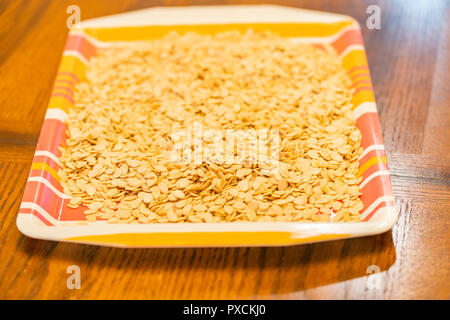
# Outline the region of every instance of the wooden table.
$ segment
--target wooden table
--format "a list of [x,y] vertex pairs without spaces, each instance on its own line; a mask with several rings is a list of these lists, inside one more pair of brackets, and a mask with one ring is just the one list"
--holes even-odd
[[[450,177],[450,126],[449,53],[450,7],[448,1],[380,1],[381,15],[381,30],[366,29],[367,7],[375,0],[359,1],[283,1],[279,4],[349,14],[361,23],[392,175],[396,204],[401,216],[392,231],[377,236],[282,248],[138,249],[119,249],[60,243],[30,239],[20,233],[15,224],[16,217],[66,36],[67,5],[78,4],[84,19],[158,5],[209,4],[240,3],[241,1],[206,1],[72,0],[68,1],[24,0],[1,0],[0,5],[0,286],[0,298],[18,299],[177,298],[184,298],[369,299],[450,299],[449,251]],[[81,269],[81,290],[69,290],[66,286],[68,265],[78,265]],[[372,265],[378,266],[382,272],[367,278],[367,268]]]

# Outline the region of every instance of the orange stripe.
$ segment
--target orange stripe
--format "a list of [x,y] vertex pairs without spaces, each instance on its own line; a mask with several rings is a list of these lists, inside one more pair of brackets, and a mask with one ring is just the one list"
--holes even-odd
[[51,167],[46,163],[35,162],[37,163],[32,163],[31,170],[42,170],[47,172],[54,178],[58,181],[60,181],[60,179],[56,170]]
[[357,177],[359,177],[367,170],[372,166],[380,163],[387,164],[387,159],[385,156],[381,157],[376,156],[371,158],[366,162],[360,166],[357,173]]
[[155,39],[160,38],[172,31],[183,34],[187,32],[195,32],[206,35],[210,35],[225,31],[236,30],[243,32],[251,28],[256,31],[271,31],[285,37],[321,37],[330,36],[337,33],[346,26],[352,25],[352,20],[327,24],[325,23],[253,23],[231,24],[216,24],[194,25],[170,25],[142,26],[111,28],[87,28],[82,31],[96,39],[102,41],[125,41]]
[[65,240],[95,244],[111,245],[112,244],[126,246],[135,246],[139,247],[152,246],[166,247],[171,246],[217,246],[280,245],[289,245],[334,239],[346,238],[352,236],[349,234],[324,234],[302,238],[292,238],[292,234],[288,232],[180,232],[178,233],[130,233],[99,235],[90,235],[66,238]]

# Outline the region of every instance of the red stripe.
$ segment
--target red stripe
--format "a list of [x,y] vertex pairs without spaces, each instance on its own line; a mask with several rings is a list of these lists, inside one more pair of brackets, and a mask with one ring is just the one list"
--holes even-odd
[[[361,188],[361,190],[363,189],[366,191],[372,191],[369,189],[379,186],[380,184],[384,184],[388,179],[390,182],[390,179],[382,177],[389,177],[389,174],[383,174],[374,177],[367,183]],[[373,173],[378,172],[382,170],[377,170]],[[361,182],[364,182],[365,178],[364,180]]]
[[364,205],[364,208],[368,208],[371,204],[379,198],[383,196],[392,196],[391,180],[389,175],[382,175],[374,178],[364,187],[364,191],[360,197]]
[[350,78],[352,81],[357,78],[362,77],[366,77],[370,79],[370,77],[369,73],[365,72],[360,72],[362,73],[356,73],[351,76],[350,77]]
[[366,113],[360,116],[356,121],[356,126],[360,129],[362,137],[361,145],[363,149],[366,149],[368,146],[376,144],[383,144],[380,125],[379,126],[379,121],[378,114],[374,112]]
[[19,213],[24,214],[31,214],[32,211],[31,208],[20,208],[19,211]]
[[72,97],[66,94],[62,93],[52,93],[51,97],[62,97],[69,101],[70,103],[74,104],[74,101]]
[[[81,206],[77,208],[71,208],[67,207],[69,200],[66,199],[64,202],[60,218],[61,221],[86,221],[86,216],[84,215],[84,211],[88,209],[86,206]],[[96,220],[100,220],[102,219],[98,219]]]
[[83,36],[79,35],[69,35],[66,43],[65,50],[71,50],[79,52],[82,55],[88,60],[89,60],[94,56],[96,55],[97,48],[91,43],[84,38]]
[[62,71],[57,74],[57,78],[59,76],[68,76],[72,78],[77,82],[80,82],[80,80],[78,76],[74,73],[66,71]]
[[345,32],[337,39],[333,42],[331,44],[338,54],[340,54],[346,50],[350,45],[358,45],[358,44],[362,45],[363,43],[361,33],[362,32],[358,29],[353,29]]
[[76,84],[73,82],[69,80],[65,79],[56,79],[55,82],[55,84],[59,83],[63,83],[68,84],[72,87],[75,87]]
[[55,219],[61,221],[84,221],[86,220],[84,212],[88,207],[82,206],[75,208],[69,208],[67,205],[71,199],[63,199],[56,195],[55,192],[42,182],[32,181],[27,181],[27,187],[29,191],[25,193],[22,202],[31,202],[36,203],[50,215]]
[[29,177],[41,177],[48,181],[51,185],[55,187],[58,191],[63,192],[63,189],[59,181],[56,180],[51,174],[46,171],[42,170],[32,169],[34,170],[30,170],[30,174]]
[[370,79],[364,79],[354,82],[352,87],[355,88],[357,85],[362,84],[369,84],[371,87],[371,83]]
[[53,89],[54,92],[58,90],[62,90],[67,92],[71,97],[73,97],[73,93],[74,94],[72,89],[68,87],[62,86],[57,86],[53,87]]
[[349,75],[355,71],[358,70],[368,70],[368,69],[367,65],[360,65],[362,66],[358,66],[352,67],[349,71],[348,69],[347,74],[349,74]]
[[40,182],[34,181],[27,181],[27,185],[35,191],[31,195],[30,193],[24,194],[22,202],[32,202],[36,203],[41,207],[51,216],[55,219],[58,219],[60,209],[63,202],[63,199],[59,197],[48,187],[44,184]]
[[58,148],[62,143],[66,141],[67,137],[66,132],[67,127],[64,123],[59,120],[55,119],[45,119],[38,142],[36,150],[43,151],[48,151],[59,157],[61,153]]
[[54,226],[54,224],[49,221],[45,218],[36,210],[32,210],[32,213],[31,214],[33,215],[45,224],[45,225],[50,226]]
[[372,87],[370,86],[371,87],[367,86],[363,86],[365,87],[360,87],[355,90],[354,95],[361,91],[372,91]]

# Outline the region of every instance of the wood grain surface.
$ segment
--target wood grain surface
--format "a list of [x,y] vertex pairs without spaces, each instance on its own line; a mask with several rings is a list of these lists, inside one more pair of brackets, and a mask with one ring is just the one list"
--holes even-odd
[[[449,225],[450,203],[450,82],[449,54],[450,6],[448,1],[334,1],[280,1],[279,4],[346,14],[355,17],[361,24],[392,176],[396,205],[401,215],[393,230],[377,236],[290,247],[259,248],[157,249],[119,249],[41,241],[24,237],[14,224],[67,33],[66,22],[68,4],[80,5],[83,20],[152,6],[165,5],[264,3],[251,1],[221,1],[69,0],[0,0],[0,299],[189,299],[193,298],[218,299],[435,299],[450,299],[449,253],[450,249]],[[381,30],[369,30],[366,26],[367,6],[376,3],[381,7]],[[66,288],[67,268],[77,264],[81,270],[81,289],[70,290]],[[382,271],[368,278],[367,268],[373,264]]]

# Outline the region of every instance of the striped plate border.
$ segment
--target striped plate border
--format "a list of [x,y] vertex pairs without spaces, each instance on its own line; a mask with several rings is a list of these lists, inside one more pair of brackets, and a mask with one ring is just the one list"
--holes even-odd
[[[333,14],[328,22],[322,14],[320,21],[314,21],[309,11],[290,9],[310,17],[307,22],[257,22],[188,24],[91,27],[73,30],[69,34],[56,78],[19,212],[17,223],[20,230],[27,235],[38,238],[130,247],[139,246],[209,246],[284,245],[320,241],[378,233],[390,229],[397,218],[385,150],[383,143],[371,80],[359,25],[349,16],[337,20]],[[180,32],[193,31],[204,34],[211,34],[227,30],[245,30],[251,27],[256,30],[270,30],[295,41],[311,43],[319,47],[325,44],[331,45],[342,59],[343,65],[352,81],[354,112],[356,124],[361,131],[363,152],[358,173],[363,179],[360,185],[364,207],[361,223],[315,224],[289,223],[285,224],[235,223],[233,228],[203,225],[194,233],[188,223],[183,227],[168,224],[163,226],[137,226],[123,225],[119,228],[101,221],[86,223],[82,208],[72,209],[67,207],[69,197],[64,194],[57,173],[60,167],[58,147],[66,140],[66,128],[65,121],[68,109],[73,105],[73,91],[76,84],[83,80],[91,60],[100,48],[106,48],[114,42],[157,38],[173,30]],[[216,8],[216,14],[220,13],[220,8]]]

